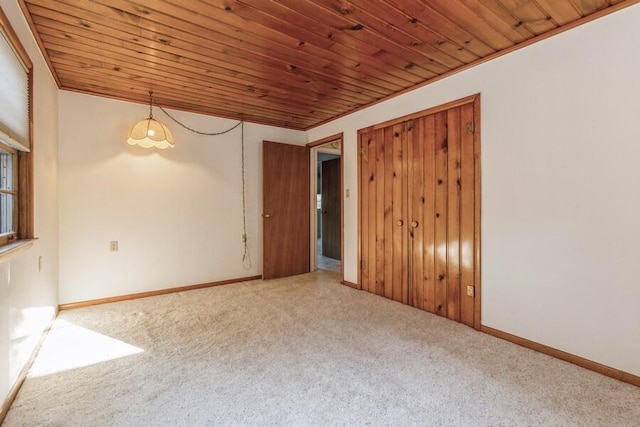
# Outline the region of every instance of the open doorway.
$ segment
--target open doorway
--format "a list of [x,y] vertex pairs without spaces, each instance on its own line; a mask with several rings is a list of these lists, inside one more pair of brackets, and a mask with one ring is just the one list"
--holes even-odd
[[309,144],[311,148],[312,178],[311,188],[312,198],[311,220],[312,254],[311,264],[312,270],[318,269],[332,271],[338,273],[342,276],[342,254],[343,248],[342,237],[342,134]]
[[341,272],[341,241],[340,218],[341,204],[340,195],[341,155],[324,152],[321,149],[317,156],[317,211],[316,215],[317,223],[316,243],[317,251],[317,268],[320,269]]

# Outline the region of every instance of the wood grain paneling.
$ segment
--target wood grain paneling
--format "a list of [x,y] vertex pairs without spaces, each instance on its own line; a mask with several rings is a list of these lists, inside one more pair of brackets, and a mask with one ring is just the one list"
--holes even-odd
[[370,259],[369,254],[369,199],[369,147],[372,143],[372,133],[361,133],[359,136],[359,148],[360,160],[358,163],[359,183],[358,187],[359,201],[358,211],[359,221],[358,233],[360,237],[359,254],[359,288],[368,291],[369,289],[369,273],[368,264]]
[[406,303],[408,297],[407,293],[408,281],[407,232],[408,228],[407,217],[407,187],[406,178],[407,174],[406,163],[406,138],[403,137],[403,124],[400,123],[388,128],[385,132],[386,137],[384,141],[392,141],[394,162],[393,167],[394,184],[393,195],[393,204],[395,225],[394,226],[394,247],[393,251],[394,257],[393,264],[394,266],[392,299]]
[[[394,267],[398,269],[398,263],[394,264],[395,259],[394,254],[397,249],[401,247],[401,243],[396,240],[395,236],[400,234],[400,230],[394,228],[394,207],[393,203],[394,185],[394,155],[393,144],[385,149],[384,192],[384,240],[385,244],[384,251],[384,297],[393,299],[393,287],[395,272]],[[383,140],[391,138],[392,128],[384,129]]]
[[298,129],[306,129],[482,62],[580,24],[634,4],[639,0],[347,0],[56,0],[18,0],[59,86],[64,89],[147,104],[149,90],[153,90],[156,102],[165,107]]
[[434,154],[435,162],[435,210],[431,213],[435,218],[435,302],[436,314],[444,316],[447,316],[447,279],[447,226],[448,186],[447,182],[448,178],[448,173],[447,169],[448,163],[447,155],[448,145],[448,135],[446,122],[447,118],[447,111],[435,114],[435,150]]
[[375,150],[376,154],[375,187],[376,198],[374,220],[376,225],[375,232],[375,275],[376,279],[375,284],[375,293],[379,295],[384,295],[385,280],[384,282],[385,273],[384,269],[385,265],[385,241],[384,237],[385,217],[384,183],[385,171],[385,146],[383,136],[383,132],[376,132],[376,145]]
[[424,240],[425,212],[424,207],[425,203],[424,156],[424,125],[425,119],[407,121],[407,131],[406,131],[408,142],[407,160],[408,166],[408,219],[410,223],[409,237],[410,241],[408,245],[409,251],[409,298],[409,304],[420,309],[424,309]]
[[423,291],[424,297],[423,308],[432,313],[436,312],[436,272],[435,262],[436,258],[435,221],[435,215],[434,214],[436,207],[435,201],[436,197],[435,151],[436,137],[435,114],[425,116],[422,122],[422,127],[421,132],[418,137],[422,139],[423,151],[424,188],[423,225],[422,229],[423,233],[423,276],[424,280]]
[[377,290],[377,283],[378,279],[376,275],[377,250],[376,241],[377,226],[376,219],[377,213],[376,209],[377,193],[376,189],[377,181],[376,169],[377,163],[377,148],[380,132],[375,132],[369,142],[368,151],[368,164],[369,168],[368,175],[368,199],[367,203],[368,227],[364,232],[368,233],[368,248],[369,256],[365,262],[369,278],[367,290],[375,294]]
[[[474,325],[474,312],[476,299],[467,295],[467,286],[472,286],[476,294],[474,270],[475,266],[475,231],[474,224],[476,217],[474,206],[476,202],[476,190],[474,184],[475,178],[474,145],[474,134],[464,131],[461,136],[460,173],[460,295],[460,321],[465,324]],[[474,121],[473,104],[461,106],[461,119],[462,125]]]
[[[359,165],[361,190],[359,203],[361,268],[360,281],[362,289],[448,318],[476,328],[480,325],[478,297],[480,293],[479,236],[479,136],[475,123],[479,118],[479,96],[474,96],[390,122],[383,126],[377,125],[359,131],[361,148]],[[371,167],[371,158],[376,155],[376,167]]]
[[460,321],[460,182],[460,146],[462,130],[460,111],[461,107],[447,111],[448,146],[447,155],[447,183],[448,187],[447,196],[447,261],[447,316],[454,321]]

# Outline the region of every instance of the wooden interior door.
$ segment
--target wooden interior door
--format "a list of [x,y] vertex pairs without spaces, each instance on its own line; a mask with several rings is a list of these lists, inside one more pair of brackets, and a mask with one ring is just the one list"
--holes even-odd
[[360,134],[360,178],[359,189],[360,211],[360,285],[361,289],[404,303],[408,303],[408,240],[406,219],[407,205],[407,177],[406,156],[407,140],[403,124],[397,125]]
[[480,328],[479,305],[479,253],[480,247],[479,202],[479,139],[476,129],[478,99],[474,97],[464,102],[386,125],[376,126],[360,131],[359,195],[360,243],[360,285],[363,289],[463,323],[476,328]]
[[309,205],[310,183],[310,152],[308,147],[263,141],[263,278],[268,279],[305,273],[310,271],[310,228]]
[[321,163],[321,204],[322,222],[321,226],[322,234],[322,255],[331,258],[341,260],[341,232],[340,228],[341,196],[341,190],[340,186],[341,176],[341,159],[337,158],[330,160],[326,160]]

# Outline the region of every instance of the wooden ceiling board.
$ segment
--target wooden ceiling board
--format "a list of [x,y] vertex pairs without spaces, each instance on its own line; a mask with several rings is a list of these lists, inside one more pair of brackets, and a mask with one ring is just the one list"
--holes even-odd
[[[318,1],[292,0],[281,0],[277,2],[295,13],[295,17],[305,16],[309,17],[302,24],[310,26],[323,34],[334,43],[332,49],[340,49],[341,44],[351,44],[355,47],[361,45],[370,47],[370,54],[387,67],[392,64],[399,69],[422,76],[424,72],[422,68],[433,76],[450,68],[425,59],[424,55],[412,49],[409,44],[404,45],[388,38],[371,27],[350,16],[350,10],[341,5],[324,4]],[[261,0],[253,1],[256,6],[260,4]],[[362,57],[357,59],[362,62]]]
[[465,6],[474,12],[479,18],[483,19],[515,44],[516,44],[536,36],[522,25],[519,19],[514,16],[506,9],[502,5],[499,0],[461,0]]
[[[237,91],[236,95],[242,95],[248,84],[254,92],[258,92],[265,96],[273,96],[279,99],[290,99],[296,102],[316,102],[325,96],[323,92],[310,87],[305,82],[292,79],[288,80],[283,88],[268,87],[261,78],[259,68],[256,73],[255,66],[249,61],[241,58],[232,63],[217,59],[215,54],[204,56],[195,52],[188,51],[187,46],[180,48],[180,43],[174,43],[170,46],[164,46],[157,42],[146,39],[136,38],[139,46],[123,39],[122,46],[138,50],[143,47],[153,50],[164,48],[166,53],[185,56],[185,60],[197,65],[200,61],[204,62],[203,67],[217,67],[216,76],[200,79],[201,73],[189,76],[189,81],[196,80],[195,84],[199,85],[213,84],[213,87],[228,87]],[[92,31],[63,24],[59,24],[54,27],[49,26],[51,21],[46,18],[37,17],[33,20],[39,25],[41,36],[48,35],[56,37],[61,41],[89,40],[108,36],[110,29],[101,29],[94,26]],[[364,102],[369,99],[354,92],[347,98],[332,97],[331,102],[344,107],[355,108],[354,100]],[[135,63],[121,62],[115,60],[110,64],[103,64],[111,70],[124,69],[128,66],[135,66]],[[152,70],[145,66],[139,68],[139,74],[146,76]],[[174,71],[169,71],[172,76]],[[52,41],[50,46],[56,43]]]
[[536,0],[536,3],[541,10],[553,19],[554,22],[560,26],[578,19],[582,17],[580,11],[576,8],[574,4],[570,2],[566,3],[558,3],[553,0]]
[[[420,0],[409,4],[422,4],[428,14],[438,14],[447,18],[451,26],[463,28],[465,32],[470,34],[471,38],[464,43],[471,44],[476,39],[487,45],[492,51],[496,51],[507,48],[513,45],[513,41],[481,19],[463,3],[453,2],[449,0],[432,0],[424,1]],[[488,54],[494,52],[486,52]]]
[[501,2],[507,10],[519,19],[523,26],[536,35],[546,32],[558,27],[558,23],[553,20],[552,16],[548,15],[534,0],[500,0]]
[[[440,35],[427,26],[400,11],[384,1],[372,2],[368,0],[354,0],[348,1],[332,0],[322,2],[329,11],[336,10],[349,19],[352,25],[360,24],[380,34],[384,34],[388,39],[417,53],[423,61],[426,56],[429,60],[425,67],[440,73],[477,59],[479,56],[469,51],[463,46],[458,45]],[[414,54],[413,60],[417,60]]]
[[[182,30],[186,29],[196,36],[205,37],[203,41],[210,40],[222,40],[227,43],[226,50],[230,52],[235,50],[241,52],[248,51],[256,54],[260,57],[269,56],[283,59],[275,75],[281,80],[285,74],[297,75],[303,69],[326,69],[330,67],[338,67],[341,61],[336,61],[336,57],[317,47],[315,51],[309,52],[291,47],[298,42],[283,34],[267,29],[267,33],[272,33],[279,36],[272,39],[256,35],[246,30],[242,33],[233,26],[201,16],[196,16],[184,9],[184,5],[171,9],[163,5],[162,10],[174,11],[182,19],[177,19],[163,13],[140,7],[134,5],[131,11],[140,10],[151,20],[163,26],[176,25]],[[352,82],[358,86],[362,86],[372,90],[378,90],[380,94],[390,90],[396,90],[400,86],[375,77],[367,76],[358,70],[354,70],[344,67],[346,72],[342,73],[332,73],[334,79],[345,82]],[[209,34],[208,29],[212,25],[223,33]],[[122,2],[122,6],[130,2]],[[303,65],[295,65],[294,61]]]
[[[335,33],[334,28],[322,22],[323,20],[312,19],[296,10],[279,5],[273,2],[264,2],[264,0],[243,0],[243,4],[253,6],[251,7],[237,6],[232,10],[242,17],[253,22],[258,22],[267,27],[275,28],[292,35],[296,38],[296,43],[304,49],[308,46],[322,46],[345,60],[356,59],[362,65],[370,64],[371,68],[368,72],[391,80],[395,84],[400,86],[421,81],[425,78],[433,77],[436,73],[417,68],[411,69],[401,68],[407,61],[402,61],[401,58],[389,55],[381,55],[381,49],[370,41],[366,42],[360,40],[354,34],[361,30],[347,30],[353,32],[354,36],[346,33]],[[386,76],[378,68],[390,65],[395,64],[393,75]],[[342,28],[352,28],[352,24],[344,23]],[[298,4],[304,4],[303,0],[298,0]],[[380,43],[387,42],[381,38]],[[357,67],[364,73],[364,69]]]
[[18,0],[61,89],[147,104],[149,91],[153,91],[155,102],[163,107],[295,129],[304,130],[405,92],[636,3],[640,0],[221,0]]
[[[306,90],[313,90],[305,79],[308,77],[300,74],[304,73],[303,69],[299,69],[295,74],[298,78],[288,79],[287,82],[300,80]],[[254,60],[253,68],[263,68],[264,63],[272,63],[268,57],[256,57],[250,58],[246,61]],[[209,40],[204,39],[199,47],[196,43],[199,40],[193,35],[194,39],[189,42],[194,50],[199,50],[198,56],[202,56],[202,46],[207,44]],[[159,40],[168,47],[164,49],[170,49],[169,46],[174,45],[176,39],[166,36],[162,36]],[[93,20],[84,16],[82,22],[82,26],[91,26],[91,31],[95,31],[96,27]],[[118,30],[118,26],[125,26],[129,24],[118,23],[118,25],[106,30],[106,34],[112,34]],[[371,96],[380,96],[385,93],[384,90],[373,85],[371,88],[378,91],[371,94]],[[221,54],[220,60],[229,59],[229,53],[224,52],[225,47],[222,47],[223,52]],[[242,58],[233,57],[231,61],[227,61],[228,63],[235,64],[238,62],[242,62]],[[332,88],[337,84],[342,84],[339,80],[334,79],[329,82]],[[363,87],[362,82],[356,79],[352,79],[353,82]],[[135,27],[132,27],[133,31],[132,33],[136,40],[140,39],[135,36]],[[273,67],[279,66],[281,68],[287,65],[281,63],[277,64]],[[350,97],[357,96],[356,92],[347,94]],[[362,88],[356,86],[355,91],[362,91]],[[328,88],[321,88],[324,94]],[[207,53],[207,56],[215,55],[215,53]],[[133,56],[135,57],[137,51],[133,50]],[[251,70],[253,67],[246,67],[247,70]],[[234,50],[226,49],[230,52],[234,52]],[[102,15],[94,15],[99,18]],[[149,29],[149,34],[153,34]],[[183,45],[182,49],[187,49]],[[370,101],[370,97],[365,99]],[[243,66],[246,64],[239,64]],[[343,88],[346,86],[343,84]]]
[[599,10],[607,8],[612,2],[609,0],[572,0],[572,2],[576,6],[583,16],[587,15]]

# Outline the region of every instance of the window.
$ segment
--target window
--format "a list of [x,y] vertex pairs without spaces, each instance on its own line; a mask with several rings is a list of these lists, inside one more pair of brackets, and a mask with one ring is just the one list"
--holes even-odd
[[15,234],[16,230],[16,217],[15,213],[17,192],[14,185],[17,159],[15,151],[7,147],[0,147],[0,235]]
[[9,23],[8,19],[0,7],[0,106],[0,178],[0,246],[19,240],[33,238],[33,227],[32,174],[32,108],[32,64],[27,54]]

